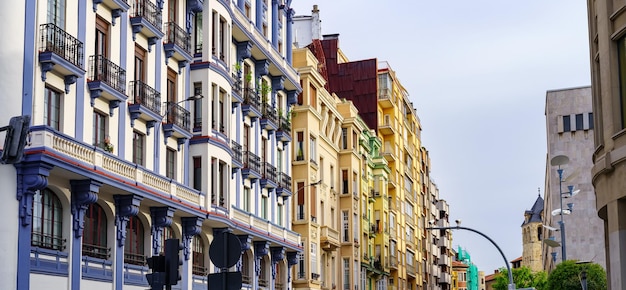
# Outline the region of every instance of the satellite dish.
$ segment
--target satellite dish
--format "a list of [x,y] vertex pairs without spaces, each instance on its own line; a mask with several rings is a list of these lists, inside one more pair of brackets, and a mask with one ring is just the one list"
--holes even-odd
[[553,231],[557,231],[560,229],[553,227],[549,226],[544,224],[542,224],[543,227],[548,230]]
[[551,165],[554,166],[558,166],[566,164],[569,162],[569,158],[567,156],[563,155],[559,155],[554,157],[553,157],[550,162]]
[[543,242],[550,247],[560,247],[561,245],[560,243],[551,239],[544,239]]
[[552,216],[553,216],[561,215],[561,210],[563,215],[567,215],[571,214],[571,211],[567,209],[562,210],[560,209],[556,209],[551,212]]

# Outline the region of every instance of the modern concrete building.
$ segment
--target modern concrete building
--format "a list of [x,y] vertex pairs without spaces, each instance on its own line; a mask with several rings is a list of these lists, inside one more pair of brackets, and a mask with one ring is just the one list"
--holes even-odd
[[524,214],[524,220],[521,226],[522,232],[522,255],[521,266],[526,266],[533,272],[543,271],[542,249],[544,245],[543,242],[543,216],[544,200],[539,194],[536,200],[530,210],[526,210]]
[[8,197],[0,206],[5,222],[0,231],[3,249],[0,276],[6,289],[147,289],[145,258],[163,252],[163,239],[177,237],[183,244],[182,280],[176,286],[181,289],[207,289],[207,274],[220,271],[209,259],[208,249],[216,233],[228,231],[236,235],[242,246],[242,257],[232,269],[242,271],[244,289],[291,289],[290,269],[298,262],[297,256],[302,249],[300,235],[291,230],[290,131],[288,121],[278,118],[277,111],[287,112],[301,90],[297,73],[291,65],[291,10],[281,1],[233,1],[119,0],[87,1],[65,0],[45,1],[27,0],[19,5],[9,2],[0,3],[0,13],[6,24],[0,31],[7,41],[0,52],[5,69],[0,72],[0,87],[5,105],[0,108],[0,124],[7,124],[9,116],[32,115],[32,129],[23,162],[0,166],[0,181]]
[[[546,120],[547,144],[546,177],[543,221],[550,227],[559,229],[562,216],[565,230],[565,249],[568,260],[592,261],[605,267],[604,228],[602,221],[598,216],[591,172],[592,164],[594,124],[590,86],[547,91],[546,96],[546,106],[545,110]],[[544,242],[542,257],[545,270],[549,272],[562,260],[562,247],[551,247]],[[544,226],[543,237],[548,239],[552,237],[562,245],[561,231],[552,231]],[[568,162],[560,165],[563,181],[559,182],[559,165],[553,165],[555,156],[567,156]],[[558,214],[562,207],[563,215]],[[553,253],[557,254],[554,259]]]
[[626,137],[623,133],[626,128],[626,28],[623,24],[626,20],[625,3],[618,1],[595,1],[587,0],[588,13],[592,96],[594,118],[593,143],[591,159],[593,163],[591,170],[591,178],[595,191],[597,212],[603,222],[604,233],[604,244],[606,251],[606,266],[609,289],[626,289],[626,234],[626,225],[623,221],[626,214],[624,203],[626,196],[626,170],[624,166],[626,159]]

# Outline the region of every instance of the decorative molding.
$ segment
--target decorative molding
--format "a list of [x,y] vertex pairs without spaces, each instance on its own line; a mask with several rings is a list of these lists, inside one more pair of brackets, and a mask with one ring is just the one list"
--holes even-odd
[[129,220],[131,216],[136,216],[139,211],[139,205],[142,198],[137,195],[132,194],[128,195],[113,195],[115,205],[116,217],[116,225],[117,233],[116,238],[118,243],[117,247],[123,247],[125,242],[126,234],[126,227]]
[[255,268],[256,276],[260,276],[261,270],[261,263],[263,256],[264,256],[268,255],[269,251],[269,247],[270,243],[267,241],[254,241],[255,261]]
[[94,203],[97,202],[99,189],[102,185],[101,182],[91,179],[86,179],[82,180],[70,180],[71,192],[71,211],[73,218],[73,229],[75,238],[80,238],[83,236],[84,224],[84,216],[89,206]]
[[250,235],[238,235],[238,237],[240,240],[242,248],[242,253],[246,251],[251,249],[252,240],[252,236]]
[[204,219],[197,217],[181,217],[182,228],[183,234],[182,233],[183,249],[184,259],[188,261],[191,257],[190,252],[191,254],[191,242],[194,236],[199,235],[202,230],[202,224]]
[[158,255],[159,251],[162,247],[161,243],[161,239],[164,227],[169,227],[172,223],[172,218],[174,214],[174,209],[165,205],[164,207],[150,207],[150,211],[152,223],[151,232],[152,230],[152,241],[153,255]]
[[288,90],[290,91],[286,91],[287,97],[287,106],[290,106],[297,103],[297,97],[299,93],[297,90]]
[[291,282],[291,267],[297,264],[298,264],[298,252],[287,252],[286,254],[287,262],[289,270],[287,271],[288,275],[288,282]]
[[285,259],[285,248],[281,246],[282,247],[272,247],[270,248],[271,254],[271,259],[272,263],[271,267],[272,271],[272,275],[273,279],[276,279],[276,268],[277,264]]
[[257,79],[261,77],[262,76],[268,75],[269,71],[269,64],[270,64],[269,60],[265,59],[261,60],[256,60],[255,63],[255,75]]
[[236,44],[237,48],[236,51],[237,61],[241,61],[243,60],[251,57],[251,50],[253,45],[251,41],[244,41]]
[[19,212],[22,226],[30,226],[32,219],[32,213],[33,197],[36,191],[46,188],[48,184],[48,178],[50,170],[53,168],[53,165],[43,162],[22,162],[15,165],[17,172],[17,185],[16,198],[19,203]]

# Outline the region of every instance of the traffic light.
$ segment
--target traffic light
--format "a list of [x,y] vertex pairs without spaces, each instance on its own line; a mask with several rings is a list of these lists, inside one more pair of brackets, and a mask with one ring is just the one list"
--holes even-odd
[[153,256],[147,258],[147,263],[148,267],[152,270],[152,273],[146,274],[146,279],[150,286],[152,290],[162,290],[165,283],[166,270],[165,263],[165,256]]
[[182,246],[178,239],[167,239],[165,242],[165,274],[166,285],[176,285],[181,278],[179,267],[183,264],[182,259],[180,255],[180,250],[182,250]]
[[0,132],[6,131],[4,146],[0,160],[0,164],[13,164],[21,161],[26,141],[30,126],[30,115],[25,115],[21,116],[12,117],[8,126],[2,127],[0,128]]

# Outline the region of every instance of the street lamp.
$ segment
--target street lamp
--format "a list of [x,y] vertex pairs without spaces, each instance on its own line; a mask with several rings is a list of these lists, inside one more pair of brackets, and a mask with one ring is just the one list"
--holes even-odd
[[[461,221],[456,219],[456,226],[440,227],[428,227],[424,230],[449,230],[447,229],[455,230],[453,229],[467,230],[478,234],[482,236],[491,242],[497,249],[501,255],[505,262],[506,268],[507,266],[509,284],[508,285],[508,290],[515,290],[515,285],[513,279],[512,272],[508,260],[505,256],[503,252],[497,244],[489,237],[483,233],[477,230],[471,228],[465,227],[460,227]],[[431,225],[434,222],[430,222]]]
[[[551,166],[558,166],[557,171],[559,178],[559,192],[560,208],[551,212],[553,216],[558,215],[560,216],[559,227],[560,225],[561,243],[561,248],[562,252],[561,261],[567,261],[566,250],[566,243],[565,226],[563,218],[563,215],[567,215],[571,213],[573,205],[573,203],[568,203],[568,209],[563,209],[563,197],[562,184],[564,180],[563,177],[563,170],[561,166],[569,163],[569,158],[564,155],[559,155],[552,158],[550,162]],[[569,196],[574,196],[573,186],[568,186],[569,192]]]

